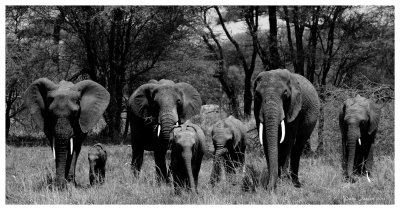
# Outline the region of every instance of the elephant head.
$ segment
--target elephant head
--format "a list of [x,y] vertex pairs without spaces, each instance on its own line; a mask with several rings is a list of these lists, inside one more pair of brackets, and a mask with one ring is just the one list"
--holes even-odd
[[211,133],[214,146],[214,156],[218,158],[226,152],[233,153],[235,152],[235,149],[243,138],[243,135],[245,135],[244,126],[241,122],[232,116],[230,116],[223,120],[219,121],[214,125]]
[[174,125],[181,124],[193,116],[200,112],[201,104],[201,100],[200,95],[195,88],[188,84],[183,82],[179,83],[175,83],[172,81],[163,79],[158,82],[154,80],[138,88],[132,96],[130,100],[131,109],[134,115],[142,119],[145,124],[157,124],[157,137],[159,137],[167,142],[169,138],[169,133]]
[[82,81],[75,84],[66,81],[62,81],[58,84],[56,84],[46,78],[40,78],[32,83],[25,92],[23,97],[26,105],[32,115],[35,122],[44,132],[46,136],[50,141],[55,159],[56,165],[56,184],[63,186],[66,182],[65,177],[69,181],[74,181],[76,160],[79,154],[82,142],[85,137],[87,132],[94,126],[101,117],[108,105],[110,96],[107,90],[97,83],[89,80]]
[[262,72],[256,78],[254,86],[254,113],[257,126],[259,133],[260,142],[263,146],[267,161],[269,174],[269,182],[267,188],[270,190],[274,188],[276,184],[279,169],[278,162],[278,144],[283,142],[285,138],[285,124],[293,122],[297,117],[302,107],[303,101],[299,82],[292,73],[285,69],[277,69],[279,70],[274,70]]
[[367,145],[373,143],[367,141],[373,141],[376,132],[378,127],[380,112],[379,108],[370,100],[360,96],[358,94],[355,98],[351,98],[346,100],[342,108],[339,113],[339,122],[342,134],[343,140],[343,159],[342,166],[344,170],[346,177],[352,179],[352,175],[354,170],[356,154],[356,150],[361,150],[356,148],[360,147],[364,144]]
[[193,192],[195,192],[197,187],[198,177],[199,170],[201,165],[202,157],[206,150],[205,145],[205,137],[204,133],[200,127],[187,121],[186,123],[176,126],[175,125],[170,134],[171,150],[171,166],[174,179],[174,184],[176,192],[178,187],[188,187]]

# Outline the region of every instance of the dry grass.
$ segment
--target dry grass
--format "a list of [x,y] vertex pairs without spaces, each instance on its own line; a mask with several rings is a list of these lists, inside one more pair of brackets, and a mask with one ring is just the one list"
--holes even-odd
[[[394,204],[394,162],[393,157],[385,156],[377,157],[375,162],[376,172],[371,184],[364,178],[360,178],[356,183],[350,184],[342,181],[338,155],[334,154],[328,156],[315,158],[302,158],[299,172],[300,180],[304,185],[301,189],[294,188],[290,181],[286,179],[279,180],[276,192],[271,194],[267,193],[262,187],[258,187],[255,192],[242,192],[240,186],[240,175],[228,183],[224,178],[213,190],[208,183],[212,166],[212,159],[205,159],[200,172],[199,185],[199,195],[194,195],[189,193],[178,196],[174,195],[172,186],[164,184],[158,185],[155,181],[155,171],[153,158],[151,154],[146,155],[140,178],[134,179],[130,171],[129,163],[131,151],[130,147],[124,146],[107,146],[109,157],[107,164],[106,181],[102,186],[89,187],[87,153],[88,147],[83,147],[77,166],[77,187],[70,186],[64,191],[53,190],[51,182],[55,175],[54,161],[49,147],[18,147],[7,146],[6,163],[6,204],[349,204],[353,203],[362,204]],[[266,166],[263,156],[248,154],[247,161],[260,169]]]
[[[87,157],[88,146],[83,146],[77,165],[77,186],[70,186],[64,191],[53,190],[51,182],[55,175],[55,166],[50,147],[37,146],[29,147],[6,146],[6,204],[394,204],[394,102],[382,103],[381,117],[378,134],[376,139],[375,158],[372,182],[368,182],[365,177],[359,177],[356,183],[350,184],[342,180],[340,161],[341,150],[340,145],[341,138],[338,123],[338,110],[346,98],[355,96],[356,92],[344,91],[336,91],[327,98],[324,107],[325,124],[323,133],[324,153],[317,157],[301,157],[299,176],[303,188],[294,188],[290,180],[282,178],[278,181],[276,192],[268,193],[260,186],[256,188],[256,192],[243,192],[240,186],[241,174],[229,181],[224,178],[214,189],[208,184],[212,167],[212,156],[209,154],[204,157],[199,177],[199,195],[184,193],[180,196],[175,195],[172,186],[164,184],[158,185],[155,181],[155,170],[153,157],[150,153],[145,156],[141,176],[135,180],[130,172],[131,148],[127,146],[117,146],[107,145],[108,155],[106,178],[105,184],[101,186],[89,187],[89,169]],[[257,131],[250,133],[250,139],[246,158],[246,162],[253,165],[259,170],[264,170],[266,163],[262,150],[257,147]],[[207,135],[208,150],[213,150],[209,132],[212,126],[222,115],[216,112],[215,116],[209,115],[203,116],[197,120]],[[253,120],[244,123],[248,128],[255,127]]]

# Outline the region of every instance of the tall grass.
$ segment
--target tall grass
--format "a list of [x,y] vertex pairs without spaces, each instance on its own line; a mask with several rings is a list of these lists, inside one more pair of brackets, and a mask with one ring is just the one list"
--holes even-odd
[[[106,145],[108,155],[105,185],[89,187],[89,167],[87,157],[88,146],[83,146],[76,168],[76,186],[70,185],[64,192],[53,188],[52,180],[55,176],[55,166],[50,147],[41,145],[46,144],[47,140],[41,139],[42,143],[36,144],[35,138],[22,139],[30,144],[30,147],[22,146],[18,138],[7,141],[6,156],[6,204],[394,204],[394,102],[381,103],[381,116],[378,133],[375,142],[375,156],[372,183],[368,182],[365,177],[356,177],[356,183],[348,183],[343,180],[341,168],[341,138],[338,122],[338,111],[341,107],[344,100],[355,96],[356,92],[334,90],[323,104],[325,121],[323,132],[323,153],[315,157],[301,157],[300,163],[299,176],[303,188],[294,188],[290,180],[284,177],[278,180],[276,192],[270,193],[266,192],[262,186],[257,186],[255,192],[242,192],[241,187],[242,174],[238,173],[234,178],[225,178],[213,188],[208,184],[212,167],[212,154],[213,148],[210,133],[212,125],[222,117],[226,117],[226,113],[217,113],[198,117],[194,122],[200,125],[205,132],[209,151],[203,160],[199,176],[199,195],[184,193],[179,196],[175,195],[172,185],[160,184],[156,183],[154,158],[151,152],[146,153],[140,177],[135,179],[130,171],[131,147],[124,145],[118,146]],[[257,133],[255,127],[254,118],[244,123],[250,131],[246,159],[247,164],[252,164],[260,171],[266,171],[266,162],[262,149],[258,146]],[[85,145],[91,144],[94,139],[101,142],[105,142],[92,137],[87,140]]]
[[[242,192],[240,185],[241,176],[239,172],[234,179],[224,179],[213,188],[208,184],[212,165],[212,159],[204,158],[199,177],[199,194],[195,195],[188,193],[184,193],[180,196],[175,195],[172,185],[158,184],[155,180],[155,166],[152,154],[146,153],[140,177],[135,180],[130,170],[131,148],[126,146],[113,146],[107,145],[108,156],[105,185],[90,187],[89,182],[89,167],[87,157],[88,147],[84,146],[79,157],[76,170],[76,186],[69,185],[67,190],[61,191],[52,188],[52,181],[55,176],[55,164],[49,147],[19,147],[7,146],[6,159],[6,204],[350,204],[354,203],[361,204],[394,204],[394,157],[386,156],[377,157],[375,163],[376,171],[370,184],[364,177],[360,177],[356,183],[351,184],[343,181],[341,176],[339,154],[333,154],[316,158],[302,158],[299,173],[300,180],[303,184],[303,188],[294,188],[290,180],[283,178],[279,180],[276,192],[269,194],[260,186],[256,187],[256,192]],[[264,157],[257,154],[249,153],[246,160],[260,169],[266,166]]]

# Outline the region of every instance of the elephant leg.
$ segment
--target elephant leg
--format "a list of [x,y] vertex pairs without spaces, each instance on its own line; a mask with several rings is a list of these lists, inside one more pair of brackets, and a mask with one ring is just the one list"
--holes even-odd
[[75,186],[76,184],[75,179],[75,175],[76,163],[81,150],[81,143],[76,143],[79,141],[74,141],[74,147],[72,155],[68,152],[67,160],[66,164],[66,168],[65,172],[66,172],[65,176],[67,181],[69,182],[73,182]]
[[355,161],[354,165],[355,171],[356,174],[361,175],[362,173],[363,166],[364,162],[364,154],[363,154],[366,146],[365,145],[359,146],[361,145],[357,145],[356,148],[356,154]]
[[342,172],[344,176],[347,176],[347,172],[346,174],[347,168],[347,161],[348,163],[347,156],[347,151],[345,134],[342,133],[342,157],[341,161],[342,167]]
[[371,173],[373,165],[374,157],[373,159],[374,153],[374,143],[371,144],[367,146],[370,146],[366,149],[365,154],[364,156],[366,160],[365,161],[364,174],[368,173],[368,176],[371,177]]
[[139,176],[143,161],[144,149],[143,149],[138,145],[132,145],[132,157],[131,168],[135,177],[137,177]]
[[213,168],[211,174],[210,183],[214,188],[216,182],[217,184],[220,180],[221,172],[221,158],[219,157],[215,157],[213,163]]
[[290,132],[286,132],[286,135],[284,141],[278,145],[279,152],[278,157],[278,162],[279,166],[278,175],[279,176],[290,178],[289,165],[289,163],[293,146],[297,133],[297,129],[294,128],[297,127],[298,123],[296,120],[293,124],[288,124],[287,129],[287,131],[292,131]]
[[100,183],[103,184],[105,180],[105,167],[103,166],[100,170]]
[[235,174],[235,170],[234,161],[236,161],[232,159],[230,155],[226,154],[225,156],[224,154],[224,165],[225,171],[227,175]]
[[289,162],[291,151],[291,146],[292,148],[291,142],[289,142],[286,138],[285,141],[278,146],[279,147],[278,162],[279,169],[278,172],[278,177],[290,177],[290,175],[288,169]]
[[154,156],[155,160],[156,168],[157,181],[159,182],[164,181],[168,184],[169,183],[169,179],[167,176],[166,160],[165,159],[166,154],[166,150],[159,150],[154,152]]
[[296,139],[296,141],[292,149],[291,154],[290,164],[291,172],[291,178],[293,183],[296,188],[300,188],[301,187],[301,183],[299,182],[298,175],[299,166],[300,158],[301,154],[302,154],[305,143],[305,142],[309,137],[311,135],[298,135]]

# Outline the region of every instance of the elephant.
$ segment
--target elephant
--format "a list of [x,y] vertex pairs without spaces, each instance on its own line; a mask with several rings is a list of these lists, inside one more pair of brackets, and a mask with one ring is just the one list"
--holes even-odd
[[131,96],[129,100],[129,110],[131,130],[132,158],[131,166],[135,177],[139,175],[143,161],[143,156],[144,150],[150,151],[154,151],[155,162],[156,166],[156,175],[158,182],[163,180],[167,183],[169,183],[165,158],[168,147],[170,132],[174,125],[183,123],[193,116],[199,114],[202,103],[200,95],[196,89],[189,84],[183,82],[175,83],[173,81],[163,79],[159,81],[151,80],[146,84],[140,86]]
[[247,130],[244,124],[233,116],[226,117],[228,118],[220,120],[213,125],[211,133],[213,143],[214,147],[214,153],[213,168],[211,174],[210,182],[213,187],[216,183],[220,181],[220,163],[222,162],[224,166],[227,175],[231,175],[236,173],[235,169],[240,167],[242,169],[245,162],[245,153],[247,137]]
[[193,192],[197,192],[198,181],[198,177],[201,166],[203,156],[206,151],[205,135],[202,129],[197,125],[188,121],[183,124],[174,127],[171,132],[170,136],[171,150],[171,172],[173,177],[175,193],[180,195],[180,188],[188,188]]
[[90,147],[90,148],[88,152],[88,159],[90,168],[89,173],[89,175],[90,185],[94,185],[98,183],[103,185],[105,178],[105,172],[107,157],[107,152],[102,144],[98,143]]
[[339,123],[342,136],[342,167],[345,177],[352,182],[354,182],[353,174],[355,173],[367,176],[368,181],[370,181],[371,173],[373,165],[373,158],[374,142],[378,127],[380,115],[380,108],[372,101],[359,95],[354,98],[350,98],[345,101],[342,108],[339,112]]
[[[319,117],[320,103],[317,92],[313,85],[304,77],[298,74],[292,73],[286,69],[276,69],[259,73],[254,82],[254,115],[259,133],[259,139],[264,151],[268,167],[268,182],[266,189],[269,191],[276,189],[277,178],[283,173],[291,179],[295,187],[300,188],[301,184],[298,179],[299,162],[305,143],[309,138],[314,128]],[[290,158],[290,171],[287,170],[289,162]]]
[[50,142],[56,165],[56,179],[55,185],[64,188],[69,181],[75,183],[75,167],[81,148],[82,143],[85,139],[88,133],[96,124],[103,114],[108,105],[110,99],[110,95],[104,87],[94,81],[88,80],[84,80],[75,84],[64,80],[56,84],[46,78],[41,78],[36,80],[28,87],[23,96],[24,101],[29,111],[38,127],[43,130],[45,135]]

